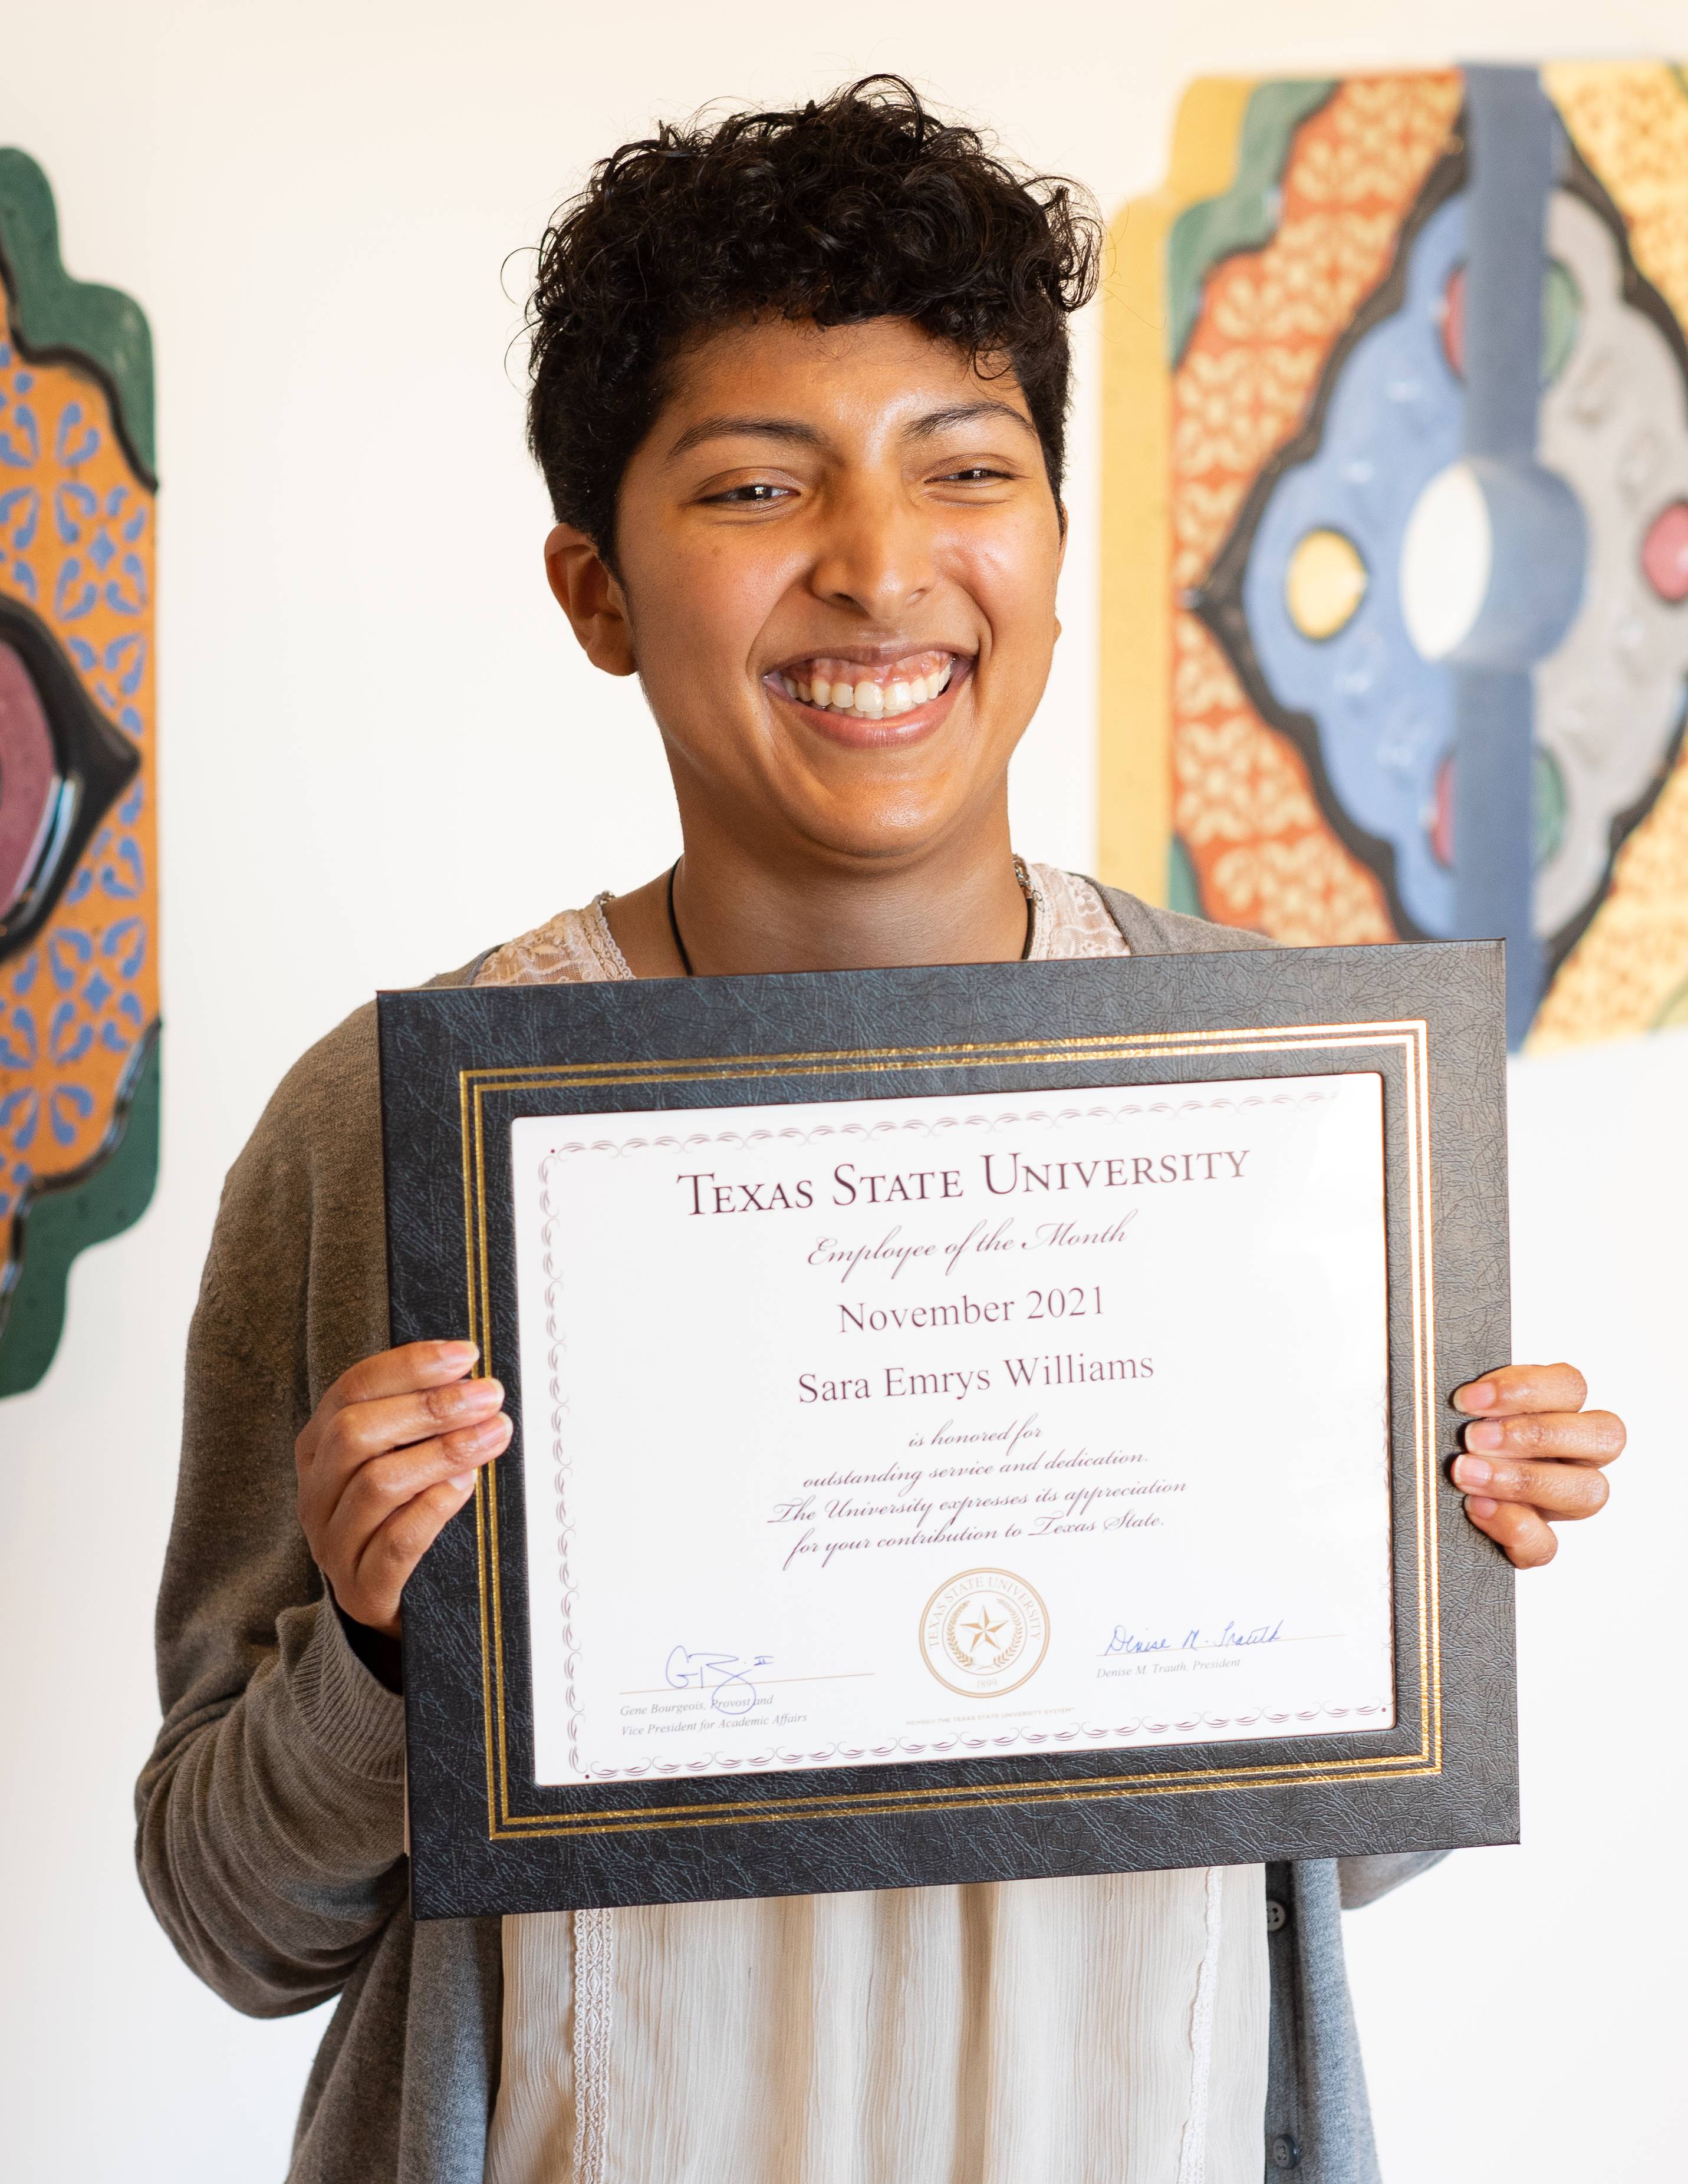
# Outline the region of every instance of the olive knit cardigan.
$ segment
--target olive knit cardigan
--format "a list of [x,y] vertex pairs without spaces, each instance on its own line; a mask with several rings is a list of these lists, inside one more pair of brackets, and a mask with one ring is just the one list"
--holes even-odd
[[[239,2010],[281,2016],[339,1997],[309,2078],[288,2184],[482,2184],[487,2129],[499,2086],[503,1958],[498,1919],[413,1923],[407,1908],[403,1702],[359,1658],[326,1594],[296,1515],[293,1440],[324,1391],[347,1368],[388,1344],[375,1011],[365,1006],[305,1055],[283,1081],[227,1180],[189,1339],[181,1480],[156,1620],[163,1727],[137,1788],[139,1872],[153,1910],[189,1967]],[[1273,2048],[1262,2170],[1299,2170],[1299,2184],[1375,2184],[1377,2171],[1342,1956],[1340,1907],[1367,1901],[1432,1860],[1405,1856],[1269,1868]],[[1100,890],[1134,954],[1227,950],[1262,943]],[[470,983],[476,964],[437,982]]]

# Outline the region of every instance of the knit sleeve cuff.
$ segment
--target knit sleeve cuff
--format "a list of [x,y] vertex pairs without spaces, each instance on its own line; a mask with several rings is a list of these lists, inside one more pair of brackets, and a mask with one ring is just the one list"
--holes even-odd
[[1364,1907],[1442,1861],[1449,1854],[1446,1850],[1344,1858],[1338,1860],[1341,1904],[1344,1910]]
[[[318,1749],[344,1769],[375,1782],[401,1784],[404,1769],[404,1708],[403,1697],[386,1687],[354,1654],[332,1602],[326,1596],[308,1607],[289,1611],[282,1623],[309,1618],[310,1629],[282,1633],[283,1658],[294,1653],[287,1666],[295,1704],[304,1726]],[[303,1640],[296,1653],[287,1640]]]

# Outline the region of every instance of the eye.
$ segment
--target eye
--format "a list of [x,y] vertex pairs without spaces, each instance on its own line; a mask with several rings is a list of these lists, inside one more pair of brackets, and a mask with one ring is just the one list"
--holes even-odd
[[939,475],[935,482],[944,483],[983,483],[1009,481],[1015,473],[985,463],[963,466]]
[[731,488],[721,493],[705,497],[705,504],[737,506],[756,506],[774,504],[785,499],[794,497],[794,488],[766,482],[757,482]]

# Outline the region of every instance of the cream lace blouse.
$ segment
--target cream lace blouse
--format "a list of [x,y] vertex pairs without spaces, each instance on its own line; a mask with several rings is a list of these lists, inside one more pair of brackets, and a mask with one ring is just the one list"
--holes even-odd
[[[507,1917],[504,1922],[503,2061],[486,2168],[487,2184],[1257,2184],[1262,2172],[1268,2005],[1262,1872],[1256,1866]],[[601,899],[499,949],[481,968],[478,983],[624,978],[632,975],[604,921]],[[1128,949],[1093,887],[1057,868],[1034,866],[1033,961],[1126,954]]]

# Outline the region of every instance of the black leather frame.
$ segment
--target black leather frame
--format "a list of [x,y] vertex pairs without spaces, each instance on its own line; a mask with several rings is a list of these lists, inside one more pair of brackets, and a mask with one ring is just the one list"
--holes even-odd
[[[1518,1823],[1512,1571],[1466,1518],[1446,1471],[1457,1440],[1451,1390],[1508,1357],[1503,957],[1496,944],[1274,950],[773,977],[409,991],[380,997],[393,1340],[474,1335],[508,1389],[515,1438],[415,1574],[404,1602],[413,1908],[422,1918],[1408,1851],[1513,1840]],[[528,1691],[520,1373],[516,1355],[508,1123],[516,1116],[1304,1074],[1373,1068],[1383,1078],[1388,1235],[1397,1723],[1390,1730],[1125,1752],[1094,1751],[561,1788],[534,1784]]]

